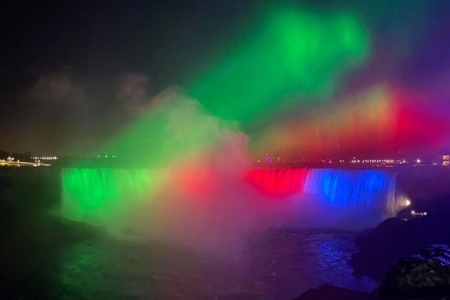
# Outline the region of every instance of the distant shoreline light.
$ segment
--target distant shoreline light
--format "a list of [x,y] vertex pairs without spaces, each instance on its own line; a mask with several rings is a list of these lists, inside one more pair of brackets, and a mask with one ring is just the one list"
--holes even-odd
[[59,158],[56,156],[44,156],[40,157],[36,156],[35,157],[31,157],[30,159],[37,160],[56,160]]

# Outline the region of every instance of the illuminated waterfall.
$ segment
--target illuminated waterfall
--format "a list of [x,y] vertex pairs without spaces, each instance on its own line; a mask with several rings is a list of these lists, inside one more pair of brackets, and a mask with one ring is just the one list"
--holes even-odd
[[303,187],[303,193],[321,196],[327,202],[334,207],[367,209],[380,212],[391,216],[395,214],[392,208],[395,201],[396,183],[397,174],[393,172],[370,170],[347,170],[325,169],[314,169],[309,171]]
[[[150,223],[157,220],[178,222],[173,211],[178,210],[192,215],[194,220],[196,211],[191,209],[202,203],[210,203],[203,208],[205,211],[214,210],[215,197],[221,193],[206,197],[211,201],[196,201],[199,193],[187,194],[190,189],[183,186],[187,184],[203,188],[207,183],[211,188],[209,176],[202,176],[202,172],[181,173],[186,180],[180,180],[180,174],[167,170],[88,168],[76,168],[62,170],[62,195],[61,212],[64,217],[75,220],[88,222],[95,226],[112,228],[123,230],[137,216],[136,212],[142,213],[142,217]],[[254,169],[247,173],[246,180],[265,194],[281,200],[289,199],[298,205],[298,209],[302,210],[304,197],[285,197],[296,195],[309,197],[329,211],[333,212],[350,212],[360,215],[386,217],[395,216],[398,211],[407,206],[407,197],[397,192],[397,174],[393,172],[374,170],[348,170],[287,168],[281,169],[268,168],[264,169]],[[259,199],[257,195],[249,193],[241,196],[249,202],[234,202],[233,196],[226,201],[241,210],[253,203]],[[183,200],[177,203],[170,199],[176,193]],[[158,207],[168,207],[163,217],[158,211]],[[233,184],[228,184],[224,190],[236,189]],[[170,192],[165,194],[158,193],[161,187]],[[275,210],[283,205],[275,202],[272,208]],[[254,207],[248,212],[252,214]]]
[[261,168],[251,170],[247,175],[247,180],[253,185],[265,193],[276,196],[285,195],[290,195],[299,193],[317,196],[319,200],[332,207],[345,209],[356,208],[362,210],[372,210],[386,216],[395,216],[397,212],[407,205],[406,197],[397,191],[397,174],[393,172],[374,170],[348,170],[326,169],[284,168],[279,169],[273,168]]
[[75,168],[61,170],[62,182],[62,196],[61,211],[62,215],[70,219],[80,221],[85,221],[97,226],[108,226],[121,223],[121,219],[125,217],[128,209],[133,205],[143,202],[148,199],[147,197],[154,189],[164,173],[146,170],[134,169],[84,168]]

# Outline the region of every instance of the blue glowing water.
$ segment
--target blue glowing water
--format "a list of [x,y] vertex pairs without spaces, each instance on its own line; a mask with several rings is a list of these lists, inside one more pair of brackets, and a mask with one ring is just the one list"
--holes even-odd
[[391,215],[395,213],[396,207],[396,184],[397,174],[392,172],[373,170],[347,170],[325,169],[313,169],[309,171],[304,184],[303,193],[321,196],[324,201],[332,205],[339,207],[357,207],[363,209],[385,210],[386,214]]

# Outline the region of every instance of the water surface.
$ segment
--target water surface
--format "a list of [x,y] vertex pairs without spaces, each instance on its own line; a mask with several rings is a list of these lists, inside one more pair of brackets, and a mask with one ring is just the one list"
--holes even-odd
[[291,299],[299,295],[307,289],[328,283],[364,291],[372,291],[377,283],[367,278],[358,279],[352,276],[352,270],[347,261],[354,250],[353,233],[319,230],[279,229],[269,231],[249,239],[249,246],[239,260],[239,264],[222,261],[206,256],[192,253],[187,250],[163,244],[118,241],[107,237],[97,237],[67,249],[62,256],[58,284],[51,296],[61,299],[259,299],[276,300]]

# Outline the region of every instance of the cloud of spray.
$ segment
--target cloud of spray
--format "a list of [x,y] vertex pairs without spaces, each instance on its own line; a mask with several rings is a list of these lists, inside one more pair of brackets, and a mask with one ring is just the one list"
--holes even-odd
[[[323,226],[341,227],[343,221],[357,215],[357,211],[339,211],[312,195],[306,196],[299,193],[292,195],[264,195],[243,179],[250,169],[247,148],[247,136],[231,125],[205,113],[198,102],[172,90],[165,93],[156,100],[152,115],[165,119],[158,128],[162,134],[156,145],[165,150],[151,156],[153,160],[159,160],[158,167],[138,169],[68,169],[63,171],[63,216],[101,227],[121,238],[160,240],[225,259],[237,259],[245,248],[248,236],[271,227],[284,226],[308,227]],[[148,145],[142,139],[140,145],[134,144],[135,150]],[[150,129],[147,133],[149,138],[155,137]],[[152,153],[152,149],[144,148],[145,152]],[[354,221],[360,225],[368,223]]]
[[9,129],[0,134],[3,145],[11,145],[11,151],[23,152],[33,150],[35,154],[46,155],[53,155],[57,153],[63,153],[69,149],[79,149],[81,144],[86,145],[84,126],[84,111],[86,103],[86,89],[84,78],[67,69],[60,72],[45,73],[41,76],[26,89],[18,98],[19,104],[10,115],[16,115],[15,120],[10,126],[4,126]]
[[332,95],[339,76],[365,61],[369,54],[369,39],[363,25],[354,15],[339,11],[331,13],[304,10],[292,5],[274,5],[262,10],[256,19],[232,45],[231,50],[223,51],[226,55],[211,64],[209,68],[188,87],[188,92],[201,102],[209,112],[224,119],[239,121],[244,127],[261,118],[278,111],[288,110],[295,105],[305,105],[318,99],[328,99]]
[[132,232],[139,238],[145,237],[160,239],[201,251],[228,252],[243,247],[244,238],[256,225],[262,216],[270,213],[269,209],[254,199],[257,195],[242,180],[242,176],[249,168],[246,148],[247,136],[220,120],[204,113],[199,103],[171,90],[161,95],[155,100],[151,115],[154,126],[147,126],[138,136],[143,138],[136,139],[136,131],[125,135],[120,145],[129,140],[134,141],[130,149],[140,149],[154,161],[158,168],[141,170],[93,169],[68,169],[63,174],[63,214],[68,217],[89,222],[94,225],[107,228],[110,232],[124,234],[123,229]]
[[150,84],[150,80],[145,74],[133,73],[125,73],[119,78],[118,85],[117,98],[125,109],[127,111],[132,114],[135,114],[144,109],[147,101],[148,85]]
[[308,118],[283,121],[273,124],[259,134],[254,136],[252,147],[254,153],[260,156],[272,152],[282,154],[284,159],[291,160],[299,159],[303,156],[310,157],[331,157],[348,153],[355,155],[362,154],[366,156],[383,154],[391,155],[399,150],[437,149],[448,139],[448,130],[450,124],[447,119],[424,107],[424,102],[429,101],[429,97],[412,91],[404,91],[383,86],[376,86],[350,97],[342,103],[312,112]]
[[[249,43],[239,44],[234,54],[217,63],[213,69],[187,88],[187,92],[200,100],[189,99],[175,89],[168,89],[156,97],[143,115],[108,144],[101,152],[133,158],[144,170],[66,170],[63,176],[64,193],[63,210],[66,216],[104,227],[115,233],[132,232],[139,237],[157,238],[201,251],[235,255],[245,244],[248,233],[293,220],[295,226],[329,224],[336,214],[331,218],[332,209],[322,203],[301,195],[273,197],[261,194],[242,179],[250,168],[247,157],[247,138],[232,121],[237,121],[244,126],[262,114],[278,106],[291,107],[283,99],[293,94],[324,96],[332,92],[337,76],[349,67],[364,61],[368,54],[368,40],[363,26],[352,15],[342,14],[323,16],[291,8],[265,12],[264,26]],[[145,77],[125,78],[119,97],[126,102],[142,104],[145,99]]]
[[85,101],[85,88],[83,84],[75,79],[69,73],[66,72],[62,73],[51,73],[41,77],[39,79],[32,87],[30,91],[30,97],[34,100],[44,103],[59,103],[64,102],[77,103],[81,103]]

